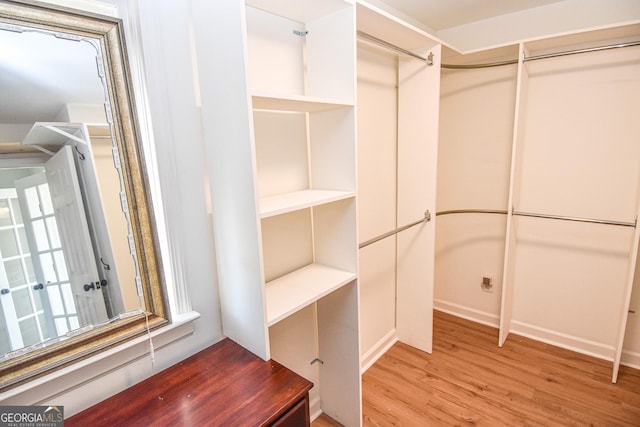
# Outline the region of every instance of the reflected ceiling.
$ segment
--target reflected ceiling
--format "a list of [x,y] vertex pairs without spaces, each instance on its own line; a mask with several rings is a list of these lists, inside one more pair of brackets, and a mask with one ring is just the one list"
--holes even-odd
[[[90,43],[60,39],[51,35],[32,32],[17,32],[0,30],[0,91],[2,95],[0,103],[0,124],[32,124],[37,121],[55,121],[65,104],[96,104],[100,105],[104,103],[104,90],[99,78],[95,59],[96,50]],[[34,39],[38,40],[39,49],[35,51],[30,47],[34,45]]]

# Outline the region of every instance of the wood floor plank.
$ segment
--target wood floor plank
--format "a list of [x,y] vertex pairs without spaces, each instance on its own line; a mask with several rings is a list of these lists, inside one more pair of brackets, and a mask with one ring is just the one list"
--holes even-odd
[[[429,354],[398,342],[363,375],[363,426],[370,426],[546,426],[640,426],[640,370],[621,366],[617,384],[611,384],[612,363],[511,334],[502,348],[498,347],[498,331],[494,328],[435,311],[433,353]],[[315,421],[313,427],[324,427]]]

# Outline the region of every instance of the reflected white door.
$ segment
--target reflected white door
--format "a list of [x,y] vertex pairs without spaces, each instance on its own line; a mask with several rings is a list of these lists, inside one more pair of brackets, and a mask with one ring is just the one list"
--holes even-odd
[[46,175],[51,194],[51,200],[58,226],[68,269],[69,279],[77,308],[81,326],[98,324],[107,321],[108,317],[104,298],[100,283],[94,252],[75,166],[72,150],[71,146],[63,146],[45,165]]
[[17,192],[23,214],[23,220],[34,271],[38,288],[42,285],[42,290],[46,291],[48,301],[47,308],[51,315],[55,330],[53,337],[63,335],[70,330],[79,327],[76,308],[70,286],[60,237],[55,217],[45,173],[43,172],[20,179],[15,182]]
[[[114,165],[110,135],[106,140],[99,137],[92,139],[90,144],[77,144],[75,150],[80,156],[76,164],[78,168],[78,175],[85,203],[91,214],[88,218],[90,231],[94,236],[96,259],[100,260],[99,268],[103,277],[108,281],[108,291],[104,294],[112,313],[121,313],[129,310],[124,301],[119,276],[121,272],[125,278],[135,276],[132,258],[122,257],[117,260],[111,243],[111,236],[126,236],[128,232],[126,228],[126,218],[123,212],[121,203],[115,203],[114,199],[120,190],[120,179],[118,170]],[[99,129],[104,133],[104,129],[94,125],[93,129]],[[86,126],[85,135],[91,136]],[[131,260],[130,264],[121,261]]]
[[51,337],[53,332],[53,324],[46,293],[38,282],[24,225],[20,206],[15,188],[0,189],[0,323],[0,349],[0,355],[43,341]]
[[46,175],[43,173],[16,180],[16,187],[24,215],[24,225],[28,240],[38,288],[41,284],[48,298],[48,305],[55,331],[52,335],[56,337],[80,326],[76,306],[72,292],[57,224],[52,205]]

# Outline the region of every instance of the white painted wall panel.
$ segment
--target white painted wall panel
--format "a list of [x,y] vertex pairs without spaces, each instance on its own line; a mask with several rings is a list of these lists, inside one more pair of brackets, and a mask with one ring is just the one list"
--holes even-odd
[[[506,210],[509,188],[517,65],[467,70],[443,70],[441,81],[440,128],[438,155],[437,205],[439,211],[462,209],[483,209]],[[497,326],[500,309],[506,223],[506,215],[477,214],[451,214],[438,217],[436,239],[435,285],[434,293],[436,308],[477,321]],[[493,279],[493,289],[491,293],[481,290],[481,282],[484,275]],[[463,62],[482,63],[505,59],[486,56],[466,59]]]
[[398,223],[400,227],[422,219],[430,212],[430,220],[398,234],[397,327],[399,340],[427,352],[432,351],[432,330],[436,218],[436,202],[438,145],[439,101],[441,48],[439,45],[419,52],[424,58],[433,53],[433,65],[410,58],[401,58],[399,65],[398,154]]
[[[500,304],[506,223],[506,215],[463,214],[438,217],[436,241],[435,287],[434,291],[435,307],[444,311],[479,322],[497,326],[500,312]],[[491,292],[482,291],[481,285],[484,275],[492,278],[493,287]]]
[[611,357],[606,348],[614,346],[617,337],[618,319],[627,273],[628,250],[631,245],[634,230],[627,228],[529,218],[518,218],[518,244],[515,254],[516,260],[514,284],[513,321],[553,331],[573,337],[602,344],[604,355]]
[[258,177],[258,191],[260,197],[307,189],[309,188],[308,152],[307,139],[307,122],[304,113],[261,111],[254,111],[253,118],[255,133],[256,158]]
[[396,228],[396,120],[397,110],[396,83],[397,77],[396,58],[379,49],[360,44],[358,51],[358,228],[360,243]]
[[[359,44],[358,50],[358,237],[361,243],[396,228],[396,102],[397,58],[377,48]],[[396,247],[395,238],[389,237],[359,250],[359,267],[361,331],[361,356],[371,351],[387,336],[395,333],[396,299],[395,275],[396,271],[395,255]]]
[[396,246],[395,239],[388,238],[362,248],[359,252],[359,263],[361,332],[360,336],[361,344],[361,350],[363,355],[373,348],[390,333],[395,332],[396,303],[396,291],[395,280],[396,270],[395,262]]
[[516,77],[517,67],[512,65],[502,67],[468,70],[443,70],[441,79],[440,130],[438,154],[439,163],[437,196],[438,210],[459,209],[506,209],[509,187],[509,177],[513,128]]
[[[519,174],[517,211],[633,222],[637,211],[638,175],[640,171],[640,148],[638,144],[640,105],[637,100],[640,94],[640,51],[635,47],[536,61],[527,64],[528,87],[526,113],[523,117],[522,157]],[[517,246],[513,254],[514,265],[512,330],[611,359],[620,328],[619,319],[624,306],[630,252],[633,247],[633,229],[599,224],[572,223],[555,220],[517,217]]]

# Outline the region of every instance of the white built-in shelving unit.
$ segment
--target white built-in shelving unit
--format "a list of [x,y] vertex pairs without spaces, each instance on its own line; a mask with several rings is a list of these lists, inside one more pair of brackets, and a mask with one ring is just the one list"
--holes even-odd
[[346,426],[361,426],[361,397],[359,347],[359,315],[357,269],[355,131],[355,7],[353,2],[339,0],[235,1],[218,4],[198,4],[194,15],[207,16],[207,34],[226,42],[198,45],[199,70],[215,77],[200,83],[218,96],[202,99],[208,161],[211,174],[212,210],[215,228],[224,334],[265,359],[272,358],[314,382],[310,395],[312,419],[322,411]]

